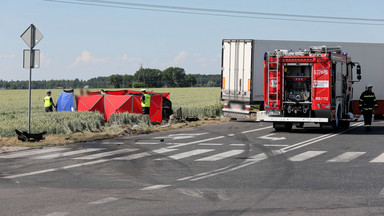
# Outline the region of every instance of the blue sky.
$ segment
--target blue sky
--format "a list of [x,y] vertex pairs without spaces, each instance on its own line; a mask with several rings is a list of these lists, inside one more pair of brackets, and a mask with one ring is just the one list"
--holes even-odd
[[[28,80],[28,70],[22,68],[22,50],[28,47],[19,37],[32,22],[42,33],[45,38],[35,47],[42,52],[41,68],[33,71],[33,80],[52,79],[86,79],[114,74],[134,74],[142,64],[146,67],[162,69],[172,66],[184,67],[187,73],[219,74],[221,62],[221,39],[241,39],[303,40],[384,43],[384,26],[377,26],[299,22],[196,15],[122,9],[56,3],[39,0],[0,0],[0,80]],[[306,0],[274,1],[239,0],[235,1],[223,0],[118,0],[124,2],[168,5],[190,7],[276,13],[384,19],[384,0],[371,1],[333,0],[311,1]]]

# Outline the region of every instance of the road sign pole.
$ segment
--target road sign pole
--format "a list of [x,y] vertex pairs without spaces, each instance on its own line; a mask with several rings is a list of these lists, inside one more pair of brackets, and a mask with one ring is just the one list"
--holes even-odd
[[[28,115],[28,132],[30,135],[31,131],[31,88],[32,72],[34,56],[33,55],[33,45],[30,48],[30,63],[29,80],[29,98]],[[35,28],[33,24],[31,24],[31,44],[35,44],[34,43],[35,39],[34,34],[35,36]]]

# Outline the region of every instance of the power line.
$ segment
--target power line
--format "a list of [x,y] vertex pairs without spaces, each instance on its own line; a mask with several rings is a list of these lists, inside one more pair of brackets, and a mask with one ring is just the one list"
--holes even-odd
[[[61,0],[43,0],[45,1],[57,3],[72,4],[79,5],[92,6],[112,8],[127,9],[133,10],[150,11],[174,13],[184,14],[201,15],[211,16],[226,17],[242,18],[259,19],[270,20],[289,21],[303,22],[320,23],[345,24],[361,25],[384,26],[384,24],[377,23],[361,22],[343,22],[339,21],[319,20],[314,20],[292,19],[286,18],[264,17],[256,16],[234,15],[226,14],[198,12],[193,12],[177,10],[171,10],[157,9],[147,8],[133,7],[123,6],[109,5],[105,3],[101,4],[89,2],[90,1],[75,0],[71,1]],[[372,19],[372,21],[381,21],[378,19]],[[303,15],[290,15],[293,16],[305,16]],[[126,4],[123,2],[119,2],[119,4]],[[274,16],[283,16],[282,14]],[[165,7],[173,7],[171,6],[162,6]],[[306,18],[314,18],[309,16]],[[358,18],[350,18],[353,19],[360,19]],[[192,10],[198,10],[196,8]],[[210,10],[209,8],[204,10]],[[332,19],[331,17],[326,19]],[[343,19],[343,17],[337,17]],[[349,19],[346,16],[345,19]],[[133,4],[132,2],[128,4]],[[324,19],[326,17],[321,17]],[[237,12],[240,13],[240,11]]]
[[199,8],[186,7],[172,6],[164,5],[150,4],[132,3],[115,1],[97,0],[74,0],[72,1],[87,2],[96,3],[111,4],[124,5],[144,7],[157,8],[161,8],[177,10],[203,11],[208,12],[226,13],[241,14],[263,15],[270,16],[279,16],[294,17],[305,18],[328,19],[350,20],[361,21],[371,21],[384,22],[384,19],[361,18],[349,17],[344,17],[322,16],[306,15],[286,14],[274,13],[252,12],[248,11],[228,10],[215,9]]

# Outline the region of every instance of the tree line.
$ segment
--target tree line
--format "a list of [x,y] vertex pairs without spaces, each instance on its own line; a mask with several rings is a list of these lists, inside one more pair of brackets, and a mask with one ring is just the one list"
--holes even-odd
[[[105,77],[98,77],[87,80],[81,80],[77,79],[71,80],[46,80],[32,81],[32,89],[54,89],[61,88],[65,89],[76,88],[83,88],[86,86],[89,88],[136,88],[151,87],[155,88],[166,87],[220,87],[221,83],[220,75],[189,74],[186,74],[184,69],[179,67],[170,67],[162,71],[158,69],[146,68],[141,68],[133,75],[124,75],[116,74]],[[28,89],[28,81],[10,81],[0,80],[0,89]]]

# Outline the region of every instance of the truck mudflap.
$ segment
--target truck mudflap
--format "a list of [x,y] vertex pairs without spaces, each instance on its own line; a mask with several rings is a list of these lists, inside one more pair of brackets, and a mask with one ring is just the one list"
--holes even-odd
[[294,122],[298,123],[303,122],[323,123],[325,123],[329,122],[329,119],[327,118],[310,118],[292,117],[266,117],[261,121],[270,122]]

